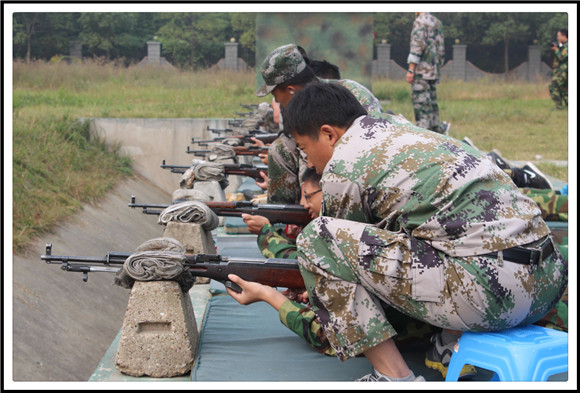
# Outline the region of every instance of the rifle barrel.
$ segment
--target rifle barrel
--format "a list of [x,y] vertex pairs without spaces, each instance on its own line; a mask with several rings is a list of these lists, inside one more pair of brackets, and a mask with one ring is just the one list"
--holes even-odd
[[[184,266],[188,268],[193,276],[206,277],[225,282],[227,286],[239,292],[241,289],[228,281],[228,274],[235,274],[247,281],[252,281],[275,287],[300,288],[304,286],[297,259],[257,258],[250,258],[230,257],[211,254],[186,254]],[[52,255],[52,244],[46,244],[46,253],[40,257],[49,264],[61,264],[61,269],[66,271],[83,273],[83,281],[87,281],[89,272],[111,272],[116,273],[122,269],[121,265],[132,255],[131,253],[109,252],[104,258],[77,256],[66,256]]]

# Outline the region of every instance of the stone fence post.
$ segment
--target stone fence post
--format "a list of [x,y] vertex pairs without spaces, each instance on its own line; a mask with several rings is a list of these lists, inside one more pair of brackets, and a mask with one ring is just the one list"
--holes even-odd
[[455,44],[453,47],[453,57],[452,70],[451,77],[454,79],[458,79],[464,81],[466,80],[466,70],[467,66],[466,57],[466,51],[467,45]]
[[161,55],[160,57],[161,50],[161,43],[156,41],[147,41],[147,50],[148,48],[147,63],[150,64],[155,64],[157,65],[161,64]]
[[541,72],[541,51],[539,45],[528,45],[528,67],[527,80],[532,81],[536,79],[540,76]]
[[391,50],[391,45],[386,43],[377,44],[377,59],[376,76],[383,76],[390,77]]
[[224,68],[229,70],[238,71],[238,50],[239,44],[236,42],[232,42],[230,43],[225,43],[225,61]]
[[71,40],[69,43],[69,49],[70,61],[82,61],[82,44],[80,41],[76,40]]

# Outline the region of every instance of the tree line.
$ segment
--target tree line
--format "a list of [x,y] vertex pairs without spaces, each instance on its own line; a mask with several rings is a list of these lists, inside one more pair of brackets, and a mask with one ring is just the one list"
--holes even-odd
[[[83,57],[93,57],[128,65],[137,63],[147,55],[146,41],[154,40],[161,42],[162,57],[182,69],[202,69],[212,66],[224,56],[224,44],[234,37],[240,44],[240,56],[251,66],[255,66],[255,13],[131,13],[95,12],[47,13],[13,13],[13,57],[28,62],[35,60],[49,61],[69,55],[70,40],[79,40],[82,44]],[[568,13],[511,13],[507,12],[467,13],[434,13],[444,24],[446,48],[450,48],[456,42],[467,45],[477,60],[477,66],[488,72],[503,72],[519,65],[522,52],[517,50],[532,44],[541,45],[543,60],[550,64],[551,51],[548,43],[555,40],[557,29],[568,28]],[[374,13],[374,38],[375,44],[385,41],[393,45],[393,52],[396,62],[404,63],[415,13]]]

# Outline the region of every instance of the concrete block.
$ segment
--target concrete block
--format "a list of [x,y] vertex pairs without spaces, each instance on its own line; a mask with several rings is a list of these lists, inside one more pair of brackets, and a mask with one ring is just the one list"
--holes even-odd
[[210,232],[202,228],[201,225],[193,223],[184,223],[171,221],[167,223],[163,236],[173,238],[179,241],[185,248],[187,253],[192,253],[215,254],[216,252],[215,243]]
[[190,372],[194,364],[197,353],[198,339],[198,331],[192,304],[188,294],[182,292],[180,287],[175,281],[161,281],[141,282],[137,281],[133,286],[126,311],[115,362],[116,368],[123,373],[133,376],[148,376],[158,378],[178,376]]
[[201,191],[205,193],[214,197],[213,201],[218,201],[222,202],[226,201],[225,192],[221,187],[218,181],[198,181],[194,182],[193,189]]

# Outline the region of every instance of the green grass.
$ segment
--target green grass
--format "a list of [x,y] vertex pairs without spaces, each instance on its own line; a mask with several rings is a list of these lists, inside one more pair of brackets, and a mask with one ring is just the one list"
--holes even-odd
[[[109,64],[86,63],[82,65],[13,63],[13,248],[16,253],[24,250],[34,237],[53,228],[59,222],[77,212],[83,202],[93,202],[99,199],[121,178],[131,174],[129,159],[118,156],[116,149],[107,149],[101,141],[89,141],[88,125],[79,123],[78,118],[106,117],[117,118],[189,118],[236,117],[235,112],[246,112],[240,105],[271,101],[271,97],[255,97],[254,72],[191,72],[143,67],[122,68]],[[465,83],[444,80],[438,87],[441,118],[452,123],[451,135],[460,139],[467,135],[483,150],[499,149],[508,160],[533,160],[537,154],[547,159],[568,160],[567,111],[553,112],[546,84],[489,82]],[[384,107],[414,120],[409,85],[403,81],[391,81],[382,79],[373,81],[373,91],[382,102]],[[568,180],[567,169],[540,163],[541,170],[564,181]]]
[[[441,120],[452,123],[450,135],[458,139],[463,139],[466,135],[483,151],[498,149],[507,160],[534,161],[537,154],[548,160],[568,160],[568,111],[552,111],[553,104],[549,96],[547,83],[509,83],[485,80],[475,83],[464,83],[444,80],[436,87]],[[385,108],[404,115],[408,119],[414,122],[414,115],[411,101],[409,84],[403,81],[392,81],[381,79],[373,82],[373,89]],[[552,167],[547,167],[547,174],[556,175],[563,180],[562,171],[551,173]]]

